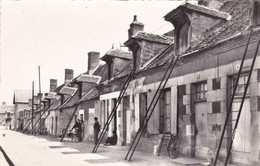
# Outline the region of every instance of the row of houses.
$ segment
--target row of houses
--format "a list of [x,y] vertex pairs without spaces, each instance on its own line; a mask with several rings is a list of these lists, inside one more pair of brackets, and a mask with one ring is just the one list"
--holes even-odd
[[[148,123],[147,127],[137,149],[152,152],[154,145],[158,145],[163,133],[168,132],[181,138],[181,154],[192,157],[213,159],[217,150],[222,130],[224,126],[229,104],[239,68],[246,47],[250,29],[252,30],[244,68],[238,83],[238,88],[235,94],[236,103],[232,105],[232,110],[236,110],[241,102],[241,95],[244,91],[253,55],[255,54],[260,31],[260,2],[256,0],[249,1],[217,0],[205,1],[201,0],[197,5],[186,2],[171,11],[164,16],[165,20],[171,22],[175,29],[162,35],[157,35],[144,32],[144,24],[138,21],[135,15],[128,31],[129,39],[123,44],[130,49],[126,51],[113,48],[100,58],[99,52],[88,52],[88,71],[77,76],[73,77],[73,70],[65,69],[65,83],[57,87],[57,80],[50,79],[50,92],[46,94],[42,100],[43,104],[38,103],[35,113],[34,123],[45,129],[51,135],[61,136],[68,123],[71,129],[74,122],[69,123],[71,119],[81,119],[84,124],[83,136],[84,140],[93,140],[93,118],[97,116],[103,128],[131,71],[136,71],[123,97],[107,132],[107,136],[111,136],[113,131],[117,131],[118,139],[117,146],[129,146],[137,132],[162,78],[173,56],[181,55],[174,69],[169,78],[161,96]],[[260,63],[259,52],[256,61],[242,111],[239,124],[233,142],[230,162],[251,165],[260,165]],[[221,155],[225,156],[229,141],[224,142],[226,149],[221,151]],[[232,130],[228,129],[224,135],[230,135]],[[100,64],[100,60],[106,62]],[[18,118],[22,119],[22,113]],[[232,116],[237,116],[232,112]],[[36,123],[38,119],[41,123]]]

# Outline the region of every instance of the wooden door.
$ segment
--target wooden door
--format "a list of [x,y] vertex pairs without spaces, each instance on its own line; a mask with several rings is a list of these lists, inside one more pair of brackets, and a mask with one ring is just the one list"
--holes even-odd
[[196,130],[195,135],[196,133],[195,148],[195,156],[201,158],[207,158],[207,154],[208,150],[207,145],[207,102],[200,102],[195,104],[195,116]]

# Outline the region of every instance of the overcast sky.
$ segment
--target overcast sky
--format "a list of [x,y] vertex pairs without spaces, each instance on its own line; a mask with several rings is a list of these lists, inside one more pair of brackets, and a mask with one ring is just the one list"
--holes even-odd
[[41,66],[41,79],[42,91],[49,92],[49,79],[58,79],[58,86],[64,82],[65,68],[74,69],[74,77],[87,70],[87,53],[90,51],[99,51],[101,56],[111,48],[113,43],[117,47],[127,41],[129,25],[133,19],[133,15],[137,15],[137,19],[145,25],[144,30],[149,33],[161,34],[173,29],[172,25],[162,19],[166,14],[184,1],[171,1],[76,1],[45,1],[41,0],[35,1],[19,1],[1,0],[1,88],[0,86],[1,102],[6,100],[7,104],[12,104],[14,89],[26,89],[31,90],[33,80],[35,83],[35,89],[39,90],[38,71],[38,66]]

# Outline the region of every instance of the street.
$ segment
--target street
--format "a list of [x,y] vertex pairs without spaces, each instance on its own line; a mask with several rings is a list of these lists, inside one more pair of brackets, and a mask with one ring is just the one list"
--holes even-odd
[[[85,142],[77,143],[66,140],[62,142],[55,138],[50,136],[35,136],[23,134],[19,132],[14,131],[5,129],[3,126],[0,126],[0,145],[13,163],[17,166],[71,166],[69,165],[78,166],[88,165],[99,166],[107,166],[111,165],[116,166],[125,166],[129,165],[134,166],[138,166],[142,165],[148,166],[169,165],[173,166],[186,165],[201,165],[201,160],[192,159],[188,158],[178,158],[174,160],[167,155],[163,154],[158,157],[151,154],[136,151],[133,157],[131,162],[125,161],[124,158],[128,149],[128,146],[105,146],[101,145],[96,153],[91,153],[91,149],[93,148],[93,144],[87,143]],[[0,157],[0,166],[8,166],[8,164],[5,160],[3,155],[1,152]]]

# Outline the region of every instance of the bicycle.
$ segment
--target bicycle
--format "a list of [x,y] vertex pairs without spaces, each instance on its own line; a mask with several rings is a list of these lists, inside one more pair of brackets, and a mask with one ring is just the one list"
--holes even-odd
[[75,130],[69,130],[69,132],[67,132],[67,136],[70,140],[74,141],[73,140],[77,143],[79,142],[78,133],[78,129],[73,129]]
[[180,145],[181,141],[179,137],[180,136],[172,136],[172,139],[171,139],[169,144],[167,148],[168,153],[170,156],[170,157],[174,159],[178,157],[180,149]]
[[[180,144],[181,142],[179,136],[175,136],[173,135],[169,132],[165,132],[162,137],[159,145],[159,149],[157,155],[158,156],[159,156],[163,145],[166,145],[167,147],[167,151],[170,157],[174,159],[179,155],[180,148]],[[163,143],[165,139],[166,140],[170,141],[168,143],[168,144]]]

